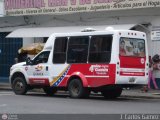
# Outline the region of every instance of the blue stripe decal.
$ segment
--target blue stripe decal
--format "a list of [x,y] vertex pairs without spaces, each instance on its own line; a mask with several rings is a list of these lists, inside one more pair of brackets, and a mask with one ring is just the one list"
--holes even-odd
[[59,85],[63,80],[67,74],[70,68],[70,65],[65,72],[63,74],[53,85],[54,87]]

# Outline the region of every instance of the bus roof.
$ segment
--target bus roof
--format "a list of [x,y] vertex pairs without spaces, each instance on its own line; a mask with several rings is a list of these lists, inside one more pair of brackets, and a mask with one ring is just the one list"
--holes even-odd
[[144,34],[144,32],[137,31],[131,30],[116,30],[112,29],[110,30],[97,31],[95,30],[96,31],[86,32],[74,32],[60,33],[55,33],[51,34],[51,36],[58,37],[63,37],[67,36],[65,37],[70,36],[79,36],[92,35],[96,35],[94,34],[99,35],[106,34],[104,35],[114,34],[120,32],[128,32],[137,33]]
[[46,43],[44,47],[44,50],[51,50],[54,42],[53,43],[54,38],[58,37],[62,37],[77,36],[85,36],[100,35],[112,35],[118,33],[124,33],[128,35],[128,33],[140,34],[142,34],[140,35],[145,34],[145,33],[139,31],[129,30],[120,30],[108,29],[110,30],[99,31],[85,32],[75,32],[61,33],[53,33],[49,38]]

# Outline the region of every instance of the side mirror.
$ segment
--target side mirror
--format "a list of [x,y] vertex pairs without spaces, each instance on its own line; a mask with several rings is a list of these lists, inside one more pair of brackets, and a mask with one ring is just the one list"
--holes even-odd
[[26,61],[26,65],[32,65],[33,64],[31,59],[29,58],[31,57],[27,57]]

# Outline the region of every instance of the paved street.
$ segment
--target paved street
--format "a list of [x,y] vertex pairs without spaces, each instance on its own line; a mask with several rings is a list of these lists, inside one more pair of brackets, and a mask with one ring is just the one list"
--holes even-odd
[[159,113],[160,109],[160,99],[156,99],[138,98],[125,97],[121,97],[115,100],[107,100],[102,97],[103,96],[95,95],[91,95],[91,97],[87,99],[72,99],[67,95],[69,94],[59,93],[60,94],[53,96],[55,97],[49,97],[42,93],[35,93],[33,92],[28,94],[24,96],[20,96],[16,95],[11,91],[2,91],[1,89],[0,94],[0,113],[22,114],[25,113],[30,114],[30,113],[34,114],[39,113],[37,114],[46,113],[51,114],[55,113],[68,114],[81,114],[85,113],[86,114],[106,114],[115,113],[113,114],[122,113],[133,113],[131,114],[138,113]]

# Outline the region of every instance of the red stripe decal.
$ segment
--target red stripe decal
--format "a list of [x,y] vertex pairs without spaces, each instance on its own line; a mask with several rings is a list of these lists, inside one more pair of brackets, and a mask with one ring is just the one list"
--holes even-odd
[[29,83],[32,85],[47,85],[48,86],[49,85],[49,81],[48,78],[29,78]]
[[145,72],[120,72],[120,75],[125,76],[145,76]]

